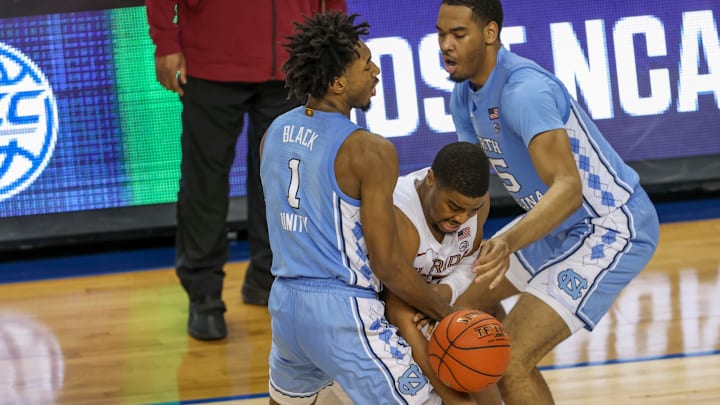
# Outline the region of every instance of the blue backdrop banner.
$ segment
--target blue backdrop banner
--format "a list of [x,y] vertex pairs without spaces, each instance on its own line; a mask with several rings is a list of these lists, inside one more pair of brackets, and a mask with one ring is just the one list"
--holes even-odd
[[[175,202],[178,185],[180,157],[180,104],[176,95],[165,90],[155,81],[153,55],[144,6],[109,8],[105,10],[62,12],[0,19],[0,218]],[[534,60],[557,75],[586,109],[621,155],[629,162],[720,154],[720,40],[718,36],[719,0],[656,1],[652,0],[625,1],[599,0],[590,2],[513,0],[504,2],[505,12],[501,40],[508,49]],[[441,146],[456,139],[448,108],[452,84],[443,68],[434,25],[440,0],[348,0],[348,11],[371,23],[371,35],[365,39],[382,71],[378,92],[368,113],[355,112],[352,118],[372,131],[387,137],[398,147],[402,174],[428,165]],[[231,196],[245,196],[245,136],[238,138],[237,157],[230,176]]]

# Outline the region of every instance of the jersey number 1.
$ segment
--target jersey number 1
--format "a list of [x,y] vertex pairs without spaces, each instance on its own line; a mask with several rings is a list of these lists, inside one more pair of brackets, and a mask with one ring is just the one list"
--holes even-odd
[[300,179],[299,175],[299,171],[300,159],[292,159],[288,162],[288,166],[291,172],[291,176],[289,188],[288,193],[288,203],[292,208],[298,209],[300,204],[300,200],[297,195],[299,188]]

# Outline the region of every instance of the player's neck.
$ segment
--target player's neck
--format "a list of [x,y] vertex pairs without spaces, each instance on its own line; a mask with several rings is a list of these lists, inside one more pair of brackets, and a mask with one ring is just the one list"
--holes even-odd
[[496,67],[499,50],[502,45],[498,41],[496,43],[486,48],[487,53],[477,74],[469,80],[474,92],[480,89],[487,82],[490,76]]
[[320,99],[309,97],[305,107],[314,110],[328,112],[337,112],[342,114],[348,117],[350,116],[350,108],[346,104],[338,102],[336,100],[325,98]]

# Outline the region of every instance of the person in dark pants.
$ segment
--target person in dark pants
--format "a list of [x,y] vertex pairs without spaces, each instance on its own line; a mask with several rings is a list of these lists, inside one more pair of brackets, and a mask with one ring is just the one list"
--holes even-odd
[[345,0],[251,0],[240,2],[229,0],[204,1],[200,0],[147,1],[146,5],[151,38],[156,46],[155,59],[157,79],[163,87],[178,94],[182,103],[182,152],[181,175],[177,206],[176,263],[177,274],[190,300],[188,326],[188,333],[198,340],[214,340],[226,337],[225,306],[222,297],[224,266],[228,259],[227,216],[229,201],[229,173],[235,157],[235,145],[244,125],[244,117],[248,117],[247,195],[248,211],[248,237],[251,257],[242,291],[243,303],[266,306],[273,277],[270,272],[272,253],[269,246],[262,187],[260,183],[258,150],[261,137],[274,118],[298,105],[294,99],[289,99],[280,68],[287,55],[282,45],[284,38],[293,32],[293,22],[326,9],[345,10]]

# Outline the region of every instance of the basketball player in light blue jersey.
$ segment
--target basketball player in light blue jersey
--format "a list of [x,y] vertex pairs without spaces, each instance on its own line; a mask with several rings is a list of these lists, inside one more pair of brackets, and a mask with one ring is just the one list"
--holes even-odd
[[592,330],[622,290],[647,264],[655,250],[658,239],[658,219],[653,205],[640,185],[637,173],[625,164],[557,78],[533,62],[503,49],[499,39],[503,16],[499,0],[442,0],[437,19],[438,40],[447,72],[456,83],[452,93],[450,107],[459,139],[480,143],[504,186],[526,213],[484,243],[474,269],[477,275],[476,282],[467,292],[475,291],[476,305],[482,308],[519,293],[519,298],[503,322],[512,342],[511,363],[499,386],[505,404],[553,404],[552,395],[536,364],[558,344],[583,327]]
[[268,227],[273,257],[272,272],[276,279],[271,290],[268,308],[272,317],[272,342],[270,355],[269,388],[271,404],[313,404],[320,391],[337,381],[355,404],[422,404],[428,399],[428,381],[414,360],[409,346],[384,316],[384,303],[377,297],[384,285],[403,300],[438,320],[454,311],[448,302],[437,296],[415,271],[410,261],[401,252],[392,197],[399,170],[397,153],[392,143],[383,137],[360,128],[349,119],[351,108],[368,108],[378,82],[379,67],[371,60],[370,50],[359,37],[368,33],[368,23],[354,23],[355,16],[332,12],[306,18],[286,44],[290,56],[283,68],[292,95],[307,101],[303,105],[276,118],[267,131],[261,147],[261,174],[266,202]]

